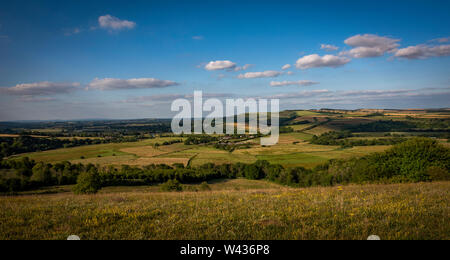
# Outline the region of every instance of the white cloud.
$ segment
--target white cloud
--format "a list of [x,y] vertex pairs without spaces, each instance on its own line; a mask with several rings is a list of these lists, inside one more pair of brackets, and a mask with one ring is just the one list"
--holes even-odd
[[365,34],[363,35],[359,35],[353,36],[349,38],[344,41],[347,45],[355,47],[349,51],[341,52],[341,55],[348,55],[354,58],[359,58],[376,57],[383,56],[387,52],[394,52],[399,45],[398,42],[401,40],[388,37],[384,37],[376,35],[370,34]]
[[106,14],[108,15],[101,16],[98,18],[99,26],[104,29],[110,30],[117,31],[125,29],[133,29],[136,25],[136,23],[131,21],[125,20],[120,20],[119,18]]
[[116,90],[137,89],[158,88],[162,88],[179,85],[179,83],[173,81],[154,79],[156,78],[144,78],[126,79],[122,79],[108,78],[100,79],[96,78],[91,82],[87,85],[87,89],[104,90]]
[[252,64],[246,64],[243,66],[239,66],[234,68],[234,71],[239,71],[246,70],[251,67],[252,67]]
[[270,86],[274,87],[287,86],[310,86],[315,85],[320,83],[306,80],[300,80],[298,81],[280,81],[282,82],[272,81],[270,84]]
[[340,55],[346,55],[350,56],[354,58],[359,58],[378,57],[382,56],[385,54],[385,50],[381,49],[383,48],[371,47],[356,47],[358,48],[354,48],[349,51],[345,51],[340,53]]
[[320,67],[334,67],[334,68],[345,65],[346,64],[351,61],[349,58],[344,57],[340,57],[332,55],[326,55],[322,57],[316,54],[311,55],[305,56],[297,60],[296,65],[297,68],[302,69],[306,69]]
[[217,70],[223,70],[227,69],[228,70],[233,69],[236,67],[236,63],[232,62],[228,60],[220,60],[216,61],[211,61],[204,67],[205,69],[210,71]]
[[4,93],[12,95],[29,96],[36,96],[47,95],[62,94],[69,93],[76,90],[80,88],[80,83],[57,83],[45,81],[45,82],[28,83],[24,84],[19,84],[13,87],[0,88],[0,92],[4,92]]
[[423,59],[433,57],[437,57],[450,56],[450,45],[429,46],[427,45],[418,45],[416,46],[410,46],[406,48],[400,49],[395,53],[395,57],[399,58],[414,59]]
[[205,38],[203,36],[199,35],[197,36],[193,36],[192,39],[197,40],[202,40]]
[[238,78],[241,79],[258,78],[277,77],[283,74],[283,72],[275,71],[265,71],[263,72],[250,72],[243,74],[238,75]]
[[291,68],[291,65],[289,64],[284,64],[286,65],[282,66],[282,70],[285,70]]
[[387,37],[382,37],[377,35],[369,34],[365,34],[363,35],[357,35],[349,38],[344,41],[347,45],[354,47],[382,47],[389,50],[389,49],[393,49],[399,46],[398,42],[401,40]]
[[327,44],[321,44],[321,49],[323,49],[327,51],[336,51],[340,48],[338,47],[333,45]]

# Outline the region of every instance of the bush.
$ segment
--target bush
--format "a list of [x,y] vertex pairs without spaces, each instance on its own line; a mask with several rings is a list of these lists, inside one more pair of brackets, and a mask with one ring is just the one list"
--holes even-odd
[[211,189],[207,182],[202,182],[200,186],[200,189],[204,191],[210,191]]
[[359,183],[382,182],[416,182],[434,180],[446,178],[450,167],[450,150],[438,143],[434,140],[426,138],[413,138],[405,142],[397,145],[382,153],[377,153],[360,158],[355,158],[347,160],[338,160],[329,162],[327,168],[326,173],[332,176],[332,180],[333,184],[340,183]]
[[169,180],[160,186],[161,191],[171,192],[172,191],[178,191],[176,192],[182,191],[183,188],[182,187],[179,181],[175,179],[171,179]]
[[390,168],[412,181],[427,181],[428,177],[426,173],[427,169],[432,166],[439,167],[448,171],[450,168],[450,150],[442,145],[437,143],[437,141],[429,138],[414,138],[395,146],[384,154],[383,158]]
[[101,185],[100,177],[99,175],[96,168],[91,168],[89,171],[81,173],[78,177],[77,179],[77,183],[73,189],[74,193],[79,194],[94,194],[98,192],[99,189],[100,191]]
[[258,167],[252,164],[248,165],[247,165],[244,170],[244,174],[245,178],[252,180],[255,180],[260,179],[260,171]]

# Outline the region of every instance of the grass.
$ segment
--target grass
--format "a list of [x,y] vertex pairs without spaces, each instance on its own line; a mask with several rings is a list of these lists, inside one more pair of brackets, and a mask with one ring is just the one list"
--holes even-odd
[[315,124],[309,123],[306,124],[292,125],[287,126],[293,128],[295,132],[296,131],[301,131],[305,129],[306,128],[313,126]]
[[295,111],[296,115],[299,116],[320,116],[321,114],[316,112],[304,110],[300,111]]
[[[70,161],[76,163],[91,163],[104,165],[115,164],[123,164],[127,163],[132,164],[134,163],[139,165],[140,164],[134,161],[142,157],[147,158],[152,156],[142,156],[144,153],[161,154],[169,152],[165,151],[166,147],[154,148],[152,144],[159,143],[161,144],[166,141],[177,140],[181,138],[167,137],[161,138],[149,139],[137,142],[115,143],[83,146],[70,148],[65,148],[33,153],[22,154],[20,157],[28,157],[34,160],[52,163],[64,161]],[[172,145],[178,147],[179,143]]]
[[189,164],[196,166],[208,163],[222,164],[239,162],[246,163],[252,163],[260,159],[267,160],[272,163],[281,164],[286,167],[294,167],[299,166],[311,168],[332,159],[348,158],[352,156],[358,156],[385,150],[389,146],[378,146],[356,147],[348,149],[340,149],[340,147],[308,144],[313,135],[302,132],[280,134],[279,144],[263,148],[256,139],[248,142],[253,145],[247,149],[238,149],[231,152],[203,145],[185,145],[181,143],[156,147],[152,144],[173,140],[177,140],[180,138],[159,138],[127,143],[117,143],[85,146],[25,154],[20,156],[27,156],[34,160],[52,163],[67,161],[74,163],[109,165],[120,165],[143,166],[153,164],[164,164],[171,165],[175,163]]
[[324,133],[332,131],[336,131],[336,129],[334,128],[332,128],[326,125],[322,125],[315,127],[309,130],[306,130],[305,133],[312,135],[320,135]]
[[[8,197],[0,197],[0,239],[65,239],[74,233],[84,239],[240,239],[248,240],[271,239],[364,239],[373,234],[385,239],[450,239],[450,210],[448,206],[450,202],[450,182],[383,185],[354,185],[341,187],[294,189],[256,181],[233,180],[237,183],[220,182],[211,184],[212,192],[182,192],[168,193],[138,190],[142,187],[120,187],[103,190],[100,194],[77,196],[70,193]],[[215,187],[222,185],[223,189]]]

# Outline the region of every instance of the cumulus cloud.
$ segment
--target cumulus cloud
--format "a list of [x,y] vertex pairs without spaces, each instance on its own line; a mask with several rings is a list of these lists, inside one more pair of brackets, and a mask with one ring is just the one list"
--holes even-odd
[[282,70],[285,70],[291,68],[291,65],[289,64],[284,64],[286,65],[282,66]]
[[377,35],[369,34],[366,34],[362,35],[356,35],[349,38],[344,41],[347,45],[354,47],[381,47],[388,50],[393,49],[399,46],[398,42],[401,40],[397,39],[396,39],[388,37],[382,37]]
[[394,52],[399,45],[398,42],[401,40],[388,37],[384,37],[376,35],[370,34],[366,34],[362,35],[358,34],[349,38],[344,41],[347,45],[355,47],[349,51],[341,52],[341,55],[347,55],[356,58],[378,57],[383,55],[388,52]]
[[220,60],[216,61],[211,61],[207,64],[206,64],[204,68],[209,71],[220,70],[232,70],[236,68],[236,63],[233,62],[228,60]]
[[87,85],[87,89],[104,90],[116,90],[137,89],[160,88],[164,88],[172,86],[176,86],[180,84],[173,81],[165,80],[161,80],[153,78],[145,78],[123,79],[108,78],[100,79],[96,78],[91,82]]
[[274,87],[289,86],[310,86],[314,85],[319,84],[319,82],[315,82],[306,80],[300,80],[298,81],[282,81],[280,82],[276,81],[272,81],[270,84],[270,86]]
[[378,57],[383,56],[386,52],[384,49],[375,47],[356,47],[358,48],[354,48],[349,51],[341,52],[340,55],[346,55],[350,56],[354,58],[361,58]]
[[24,84],[19,84],[13,87],[0,88],[0,92],[11,95],[30,96],[28,97],[37,96],[47,95],[64,94],[69,93],[79,89],[81,83],[57,83],[45,81],[45,82],[28,83]]
[[429,46],[427,45],[418,45],[416,46],[411,46],[401,49],[400,49],[395,53],[395,57],[399,58],[412,59],[423,59],[433,57],[439,57],[450,56],[450,45]]
[[131,21],[125,20],[121,20],[118,18],[108,14],[106,15],[98,17],[99,27],[108,30],[117,31],[125,29],[131,29],[135,28],[136,24],[136,23]]
[[321,49],[323,49],[327,51],[336,51],[340,48],[338,47],[333,45],[327,44],[321,44]]
[[326,55],[322,57],[316,54],[311,55],[305,56],[297,60],[296,65],[297,69],[306,69],[320,67],[332,67],[334,68],[342,66],[350,62],[350,59],[345,57],[341,57],[332,55]]
[[260,78],[277,77],[283,74],[283,72],[275,71],[265,71],[263,72],[250,72],[243,74],[238,75],[238,78],[241,79]]
[[[242,66],[237,66],[237,64],[231,61],[227,60],[218,60],[216,61],[211,61],[204,66],[204,69],[210,71],[220,70],[235,71],[243,71],[248,69],[254,65],[250,64],[246,64]],[[197,67],[201,67],[204,65],[200,65]]]

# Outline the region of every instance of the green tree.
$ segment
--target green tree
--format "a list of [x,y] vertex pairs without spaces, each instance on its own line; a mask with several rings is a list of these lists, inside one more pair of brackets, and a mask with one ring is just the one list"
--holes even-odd
[[32,175],[30,179],[32,181],[39,183],[43,185],[47,185],[51,184],[52,180],[52,177],[50,169],[51,165],[48,165],[42,162],[41,162],[37,164],[32,168]]
[[260,169],[256,166],[252,164],[251,165],[247,165],[245,168],[244,173],[245,178],[249,179],[254,180],[260,179]]
[[96,194],[101,187],[101,184],[100,177],[96,168],[91,168],[89,171],[83,172],[79,175],[77,179],[77,183],[73,189],[74,193],[79,194]]

